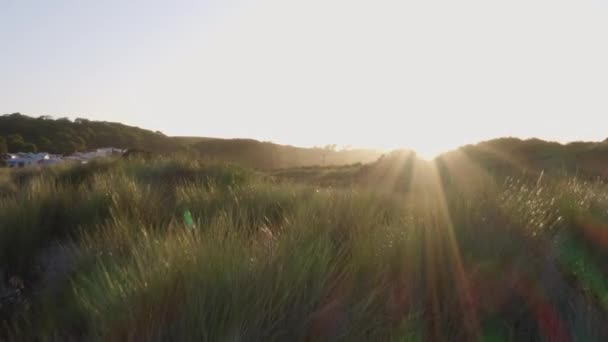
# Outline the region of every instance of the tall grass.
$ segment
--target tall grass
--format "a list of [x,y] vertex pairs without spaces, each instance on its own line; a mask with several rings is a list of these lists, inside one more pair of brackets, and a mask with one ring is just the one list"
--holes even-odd
[[[178,159],[109,161],[93,164],[0,174],[0,266],[6,275],[24,278],[29,307],[17,305],[3,312],[3,336],[10,339],[175,340],[243,341],[256,340],[452,340],[605,340],[607,257],[602,238],[608,217],[608,190],[604,184],[564,178],[535,181],[511,179],[490,182],[474,191],[463,191],[439,180],[398,191],[353,183],[323,187],[278,181],[240,168]],[[50,284],[46,275],[57,264],[39,259],[57,244],[70,251],[70,267]]]

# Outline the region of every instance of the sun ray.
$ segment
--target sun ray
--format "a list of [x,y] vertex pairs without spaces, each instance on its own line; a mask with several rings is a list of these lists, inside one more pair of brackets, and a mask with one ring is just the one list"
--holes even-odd
[[447,239],[449,259],[453,262],[457,284],[461,293],[460,299],[460,303],[466,327],[471,335],[477,339],[479,331],[479,324],[475,310],[472,304],[472,299],[467,276],[465,272],[462,259],[459,245],[454,232],[454,224],[451,217],[446,198],[445,190],[442,184],[440,173],[435,163],[430,163],[429,166],[430,177],[432,178],[431,186],[433,186],[432,190],[437,197],[438,201],[440,218],[443,225],[445,227],[444,232]]
[[[450,289],[445,287],[447,283],[454,282],[463,322],[470,339],[478,339],[479,331],[479,324],[472,298],[459,246],[454,231],[454,224],[451,217],[442,181],[442,177],[436,164],[432,162],[417,160],[413,167],[412,186],[412,199],[418,202],[422,207],[426,220],[424,233],[425,267],[427,286],[429,290],[431,315],[431,330],[436,339],[441,339],[441,306],[446,304],[442,302]],[[446,275],[453,274],[452,278]]]

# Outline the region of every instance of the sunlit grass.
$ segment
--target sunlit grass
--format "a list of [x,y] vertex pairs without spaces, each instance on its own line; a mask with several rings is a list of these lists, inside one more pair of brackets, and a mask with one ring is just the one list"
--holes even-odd
[[[535,340],[584,337],[593,341],[608,336],[601,323],[606,317],[606,255],[602,245],[590,240],[608,216],[608,190],[602,182],[587,182],[570,178],[497,178],[470,163],[466,172],[453,160],[441,166],[399,156],[368,166],[353,166],[334,172],[348,172],[350,182],[322,185],[301,179],[295,183],[230,166],[178,159],[111,161],[90,165],[0,174],[0,240],[3,272],[24,278],[31,308],[15,307],[9,312],[1,311],[6,324],[2,336],[26,339],[36,338],[122,340],[474,340]],[[49,291],[44,265],[37,257],[57,242],[71,251],[71,267]],[[477,176],[470,186],[462,182],[469,171]],[[583,228],[591,214],[595,228]]]

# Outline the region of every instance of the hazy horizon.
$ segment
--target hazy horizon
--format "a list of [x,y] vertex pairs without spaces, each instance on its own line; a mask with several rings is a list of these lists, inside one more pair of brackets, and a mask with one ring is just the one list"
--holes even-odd
[[78,1],[62,0],[53,2],[0,0],[0,39],[7,54],[0,55],[0,100],[3,112],[74,117],[120,122],[177,136],[247,138],[306,147],[333,144],[386,149],[407,147],[429,156],[470,143],[500,137],[537,138],[559,142],[604,140],[608,135],[608,39],[608,0],[572,1],[511,1],[507,3],[427,1],[398,2],[328,1],[287,2],[275,0],[247,1]]
[[[344,144],[336,144],[330,141],[322,144],[303,145],[293,144],[278,141],[259,139],[244,136],[236,137],[227,137],[192,135],[170,135],[160,132],[171,138],[188,138],[219,139],[250,139],[282,145],[303,148],[325,148],[332,145],[337,151],[344,150],[367,150],[381,152],[383,153],[400,150],[408,150],[416,152],[421,157],[428,160],[433,159],[444,153],[456,150],[467,145],[473,145],[496,139],[509,138],[514,138],[523,140],[534,139],[540,139],[549,142],[556,142],[564,145],[577,142],[585,142],[598,143],[608,141],[608,137],[597,140],[583,140],[561,141],[552,140],[534,136],[530,137],[504,136],[496,136],[481,140],[468,142],[450,147],[444,150],[438,151],[429,155],[422,151],[418,151],[413,148],[408,146],[384,147],[378,147],[362,145]],[[30,113],[24,113],[16,112],[14,113],[0,113],[0,115],[6,115],[19,114],[34,118],[39,117]],[[140,126],[128,125],[130,126],[150,131],[154,130],[144,126]],[[47,115],[53,120],[67,117]],[[118,123],[127,124],[123,122],[115,122]],[[67,119],[76,119],[77,117]]]

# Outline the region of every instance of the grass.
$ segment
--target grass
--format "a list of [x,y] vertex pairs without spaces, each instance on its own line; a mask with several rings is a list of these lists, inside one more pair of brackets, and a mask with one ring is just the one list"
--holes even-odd
[[[0,170],[0,269],[4,276],[2,289],[13,275],[23,279],[22,300],[0,307],[0,340],[175,340],[243,341],[258,340],[518,341],[601,340],[608,339],[607,320],[608,259],[603,238],[608,230],[608,188],[604,183],[567,177],[477,177],[474,187],[450,180],[450,170],[438,172],[428,164],[403,167],[398,161],[334,168],[284,170],[270,175],[222,164],[193,161],[178,158],[149,160],[110,160],[89,164],[16,171]],[[405,180],[399,172],[407,168]],[[340,181],[342,173],[349,181]]]

